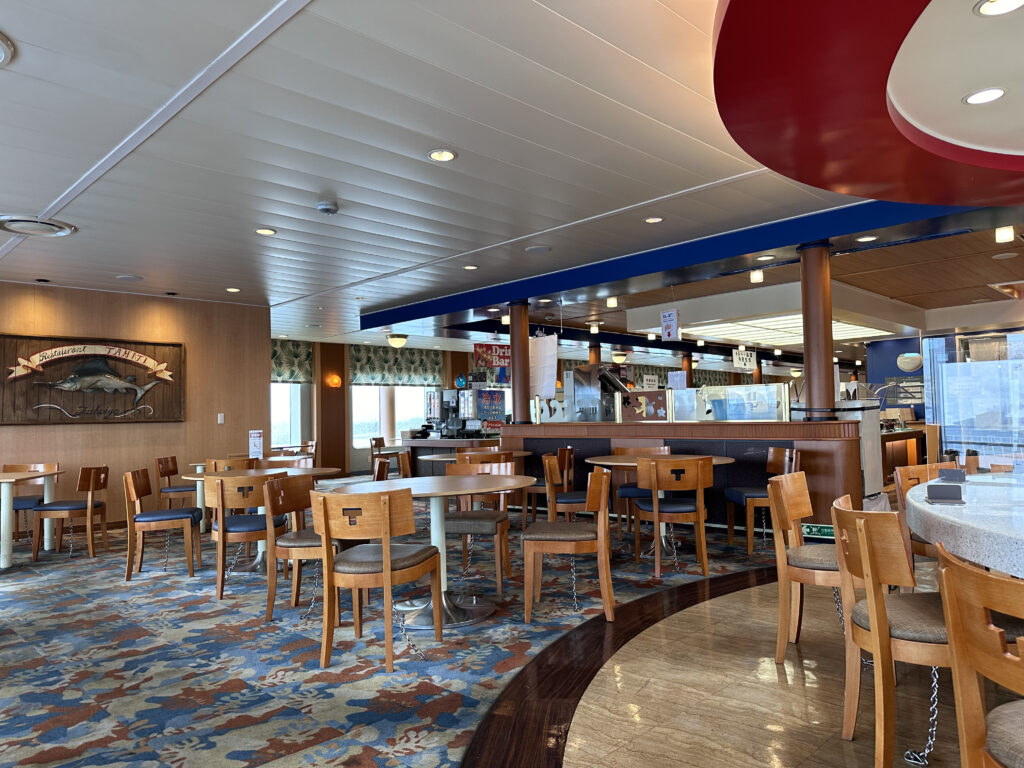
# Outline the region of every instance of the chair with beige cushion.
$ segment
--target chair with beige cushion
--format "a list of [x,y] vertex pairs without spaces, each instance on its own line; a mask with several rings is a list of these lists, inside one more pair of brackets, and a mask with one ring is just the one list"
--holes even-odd
[[608,622],[614,621],[614,595],[610,567],[609,522],[608,506],[610,485],[610,473],[606,468],[597,467],[589,476],[587,494],[584,504],[586,511],[593,513],[594,522],[559,522],[545,521],[532,523],[523,535],[525,622],[530,623],[533,599],[540,600],[541,592],[543,555],[548,554],[567,554],[571,555],[595,553],[598,559],[599,583],[605,617]]
[[79,493],[87,494],[84,499],[68,499],[39,504],[34,509],[32,552],[32,561],[37,561],[39,548],[42,538],[42,525],[44,519],[54,519],[56,523],[56,551],[60,552],[64,520],[68,521],[71,536],[73,537],[73,526],[72,521],[76,518],[85,518],[85,524],[88,552],[90,557],[95,557],[94,532],[94,523],[98,519],[101,527],[104,549],[109,552],[109,544],[107,528],[106,503],[96,495],[106,491],[108,482],[109,470],[107,466],[81,467],[76,488]]
[[1011,624],[1024,624],[1024,580],[991,573],[962,561],[949,553],[939,544],[939,574],[951,657],[961,760],[963,768],[1019,768],[1024,765],[1024,699],[1007,702],[991,709],[986,708],[986,678],[1024,698],[1024,637],[1007,630]]
[[[509,573],[510,567],[509,534],[510,525],[507,507],[508,493],[456,497],[459,509],[452,513],[447,514],[445,520],[445,533],[462,537],[462,566],[465,571],[468,564],[468,536],[492,536],[494,546],[497,592],[499,598],[503,593],[503,577]],[[446,475],[515,475],[514,463],[510,462],[487,462],[470,464],[447,464]],[[492,509],[474,508],[476,504],[492,504]]]
[[[957,464],[953,461],[928,464],[897,467],[895,471],[895,480],[898,508],[906,527],[906,495],[910,488],[937,478],[941,469],[957,469]],[[934,545],[910,531],[913,554],[926,557],[937,558],[937,552]]]
[[394,672],[392,589],[394,585],[413,582],[430,573],[435,639],[442,641],[440,555],[438,549],[430,545],[392,543],[392,537],[410,535],[415,532],[411,491],[405,489],[385,493],[353,494],[311,493],[314,529],[325,543],[334,540],[379,540],[380,543],[359,544],[335,554],[333,546],[321,544],[324,582],[324,612],[320,662],[322,667],[329,666],[332,653],[334,629],[338,622],[339,608],[338,589],[351,589],[355,638],[362,638],[362,588],[383,588],[384,606],[386,670]]
[[[835,597],[839,601],[841,581],[835,546],[831,544],[805,544],[802,531],[802,521],[811,517],[813,513],[804,471],[775,476],[769,479],[767,488],[772,521],[779,600],[777,635],[775,661],[779,664],[783,663],[788,642],[795,644],[799,642],[802,621],[803,593],[804,584],[831,587]],[[843,608],[848,613],[849,605]]]

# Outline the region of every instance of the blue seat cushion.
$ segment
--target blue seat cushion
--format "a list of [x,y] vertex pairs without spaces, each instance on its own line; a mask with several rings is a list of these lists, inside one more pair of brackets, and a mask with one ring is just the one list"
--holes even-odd
[[726,500],[738,505],[745,507],[748,499],[764,499],[766,507],[768,495],[766,482],[765,486],[735,487],[726,488],[724,496]]
[[183,508],[165,509],[161,509],[143,512],[135,515],[134,520],[137,523],[161,522],[166,521],[191,519],[193,524],[198,524],[202,517],[202,511],[198,508],[193,508],[181,507]]
[[43,497],[39,496],[15,496],[13,500],[13,508],[15,511],[24,510],[31,510],[43,503]]
[[648,489],[643,489],[639,488],[637,482],[622,483],[617,490],[617,494],[618,498],[651,498],[651,491]]
[[556,503],[565,504],[584,504],[586,501],[586,491],[573,491],[571,492],[556,493]]
[[[670,514],[696,512],[696,504],[694,500],[684,499],[662,499],[659,506],[660,513]],[[636,499],[634,502],[637,509],[648,512],[653,511],[653,499]]]
[[160,488],[160,493],[165,493],[169,494],[174,493],[178,493],[195,492],[197,486],[190,484],[188,485],[176,485]]
[[[86,508],[86,500],[59,500],[51,502],[40,504],[35,507],[36,510],[45,511],[84,511]],[[103,501],[94,501],[93,508],[98,509],[104,506]]]
[[[225,528],[228,533],[250,533],[266,530],[266,517],[262,514],[256,515],[230,515],[225,517]],[[274,518],[274,524],[275,528],[285,525],[287,519],[287,515],[279,515]],[[216,519],[213,523],[213,530],[218,530]]]

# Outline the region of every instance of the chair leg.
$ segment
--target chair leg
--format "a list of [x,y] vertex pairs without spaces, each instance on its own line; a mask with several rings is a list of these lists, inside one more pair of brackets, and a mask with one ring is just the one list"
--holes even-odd
[[185,543],[185,556],[187,563],[188,577],[194,577],[194,561],[193,528],[187,520],[182,526]]
[[216,584],[216,600],[222,600],[224,590],[225,572],[226,544],[224,540],[225,533],[222,530],[216,541],[216,563],[217,567]]
[[303,561],[297,559],[292,565],[291,592],[291,607],[298,607],[299,603],[301,586],[301,577],[303,565]]
[[432,599],[435,640],[439,642],[443,641],[442,608],[443,595],[441,585],[440,563],[431,572],[431,595]]
[[103,539],[104,551],[110,551],[106,513],[105,507],[100,518],[102,539]]
[[859,705],[861,678],[861,650],[853,641],[849,635],[845,639],[845,671],[844,694],[844,706],[841,736],[844,740],[853,740]]
[[192,526],[193,530],[193,541],[195,558],[197,567],[201,567],[203,566],[201,553],[202,549],[201,534],[200,529],[198,524]]
[[501,532],[499,531],[493,538],[493,543],[495,564],[497,593],[498,597],[502,597],[503,567],[503,563],[504,557]]
[[775,659],[777,664],[783,663],[785,656],[789,631],[791,604],[791,590],[789,581],[780,575],[778,582],[778,618]]
[[330,663],[332,652],[334,630],[338,610],[336,598],[328,597],[332,591],[336,594],[337,590],[329,579],[324,580],[323,620],[320,663],[322,668],[328,667]]
[[695,526],[696,551],[698,560],[700,563],[703,576],[709,576],[709,567],[706,542],[706,536],[704,515],[701,515]]
[[55,518],[55,552],[60,553],[62,546],[63,540],[64,522],[64,518]]
[[894,749],[894,690],[895,682],[893,662],[888,654],[883,653],[874,655],[875,703],[875,755],[874,762],[875,768],[887,767],[893,765]]
[[[42,531],[43,515],[37,512],[33,516],[33,530],[32,549],[31,560],[35,563],[38,559],[38,553],[42,536]],[[58,552],[59,550],[59,538],[58,540]]]
[[394,669],[393,628],[392,603],[392,595],[390,590],[385,588],[383,591],[384,602],[385,642],[385,664],[387,672],[392,673]]
[[607,545],[599,546],[597,555],[598,557],[598,564],[599,584],[606,621],[610,622],[614,621],[614,595],[610,569],[609,553]]
[[[134,564],[135,552],[135,537],[129,532],[127,539],[127,547],[126,562],[125,581],[130,582]],[[128,514],[132,514],[130,510]]]
[[145,540],[145,535],[143,531],[137,531],[137,544],[136,573],[141,573],[142,563],[143,563]]
[[635,514],[633,518],[634,536],[634,559],[635,563],[640,563],[640,534],[641,520]]
[[535,555],[533,547],[528,542],[524,542],[523,547],[524,569],[524,602],[525,622],[530,623],[531,619],[532,605],[535,587],[534,582],[536,575],[534,565],[534,559]]
[[535,553],[534,560],[534,598],[539,603],[541,596],[543,561],[543,551],[539,551]]
[[791,582],[791,599],[789,637],[789,642],[795,644],[799,642],[802,620],[803,598],[803,584],[796,582]]
[[746,503],[746,535],[747,555],[753,555],[755,518],[755,502],[751,500]]
[[95,550],[94,531],[94,524],[95,516],[91,511],[87,511],[85,517],[86,530],[87,548],[90,559],[96,556]]
[[269,547],[266,553],[267,575],[267,600],[265,614],[265,623],[270,623],[273,619],[273,608],[276,597],[277,575],[277,558],[271,556],[272,553]]
[[362,591],[357,588],[352,588],[354,638],[362,638]]
[[732,501],[726,501],[727,527],[727,539],[728,545],[732,546],[734,539],[734,527],[735,505]]

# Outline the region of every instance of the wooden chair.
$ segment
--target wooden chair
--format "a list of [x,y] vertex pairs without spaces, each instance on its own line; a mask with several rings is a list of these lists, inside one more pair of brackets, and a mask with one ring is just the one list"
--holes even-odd
[[[745,509],[745,524],[747,551],[748,555],[753,553],[754,544],[755,510],[759,508],[770,508],[766,485],[762,486],[730,487],[725,490],[729,546],[733,544],[735,508],[739,506]],[[785,448],[769,445],[766,466],[766,470],[769,476],[799,472],[799,450],[792,448]]]
[[[509,530],[510,526],[507,508],[507,493],[457,497],[459,509],[445,517],[445,533],[462,536],[462,568],[466,569],[468,562],[468,537],[476,535],[493,537],[497,591],[499,598],[503,593],[503,577],[510,572]],[[513,462],[488,462],[469,464],[447,464],[446,475],[515,475],[515,470]],[[492,503],[495,509],[474,509],[474,503]]]
[[300,468],[312,466],[310,457],[301,456],[295,456],[282,459],[277,459],[273,460],[261,459],[256,460],[253,469],[270,470],[278,470],[288,468]]
[[[652,491],[650,499],[635,498],[630,500],[635,518],[634,536],[635,562],[640,562],[640,522],[652,521],[655,552],[655,577],[660,578],[662,557],[660,524],[691,523],[695,526],[696,552],[704,576],[709,574],[705,529],[706,511],[704,500],[704,490],[713,484],[713,459],[709,456],[687,458],[655,460],[643,457],[638,458],[637,471],[638,487]],[[659,493],[695,491],[695,498],[661,498]]]
[[[558,461],[559,480],[553,485],[556,493],[569,493],[573,491],[572,470],[575,459],[574,451],[572,447],[558,449],[556,454]],[[542,477],[534,485],[523,488],[524,496],[522,523],[522,530],[525,531],[527,524],[527,504],[529,504],[531,521],[536,521],[538,509],[538,498],[543,497],[547,499],[548,490],[546,478]]]
[[[214,517],[211,536],[216,545],[216,556],[217,574],[215,591],[217,601],[223,598],[226,569],[226,546],[232,543],[249,543],[267,539],[267,524],[264,514],[228,514],[229,510],[245,509],[265,506],[263,491],[265,481],[287,476],[284,472],[269,472],[261,475],[230,477],[219,477],[207,479],[205,483],[205,506],[214,510]],[[281,516],[273,519],[275,537],[285,534],[287,517]]]
[[70,533],[73,537],[73,526],[70,522],[75,518],[84,517],[89,557],[95,557],[94,534],[94,520],[99,517],[103,541],[104,549],[109,552],[105,501],[96,498],[97,493],[107,490],[109,471],[107,466],[81,467],[76,488],[78,493],[86,493],[86,499],[76,499],[58,500],[38,505],[34,509],[32,552],[32,561],[36,561],[42,536],[42,520],[47,519],[56,519],[56,551],[60,552],[63,533],[63,525],[65,520],[69,521]]
[[155,462],[158,482],[159,500],[166,500],[166,508],[171,509],[174,500],[181,500],[183,507],[186,500],[194,500],[196,489],[194,484],[181,483],[173,484],[171,479],[178,476],[179,472],[175,456],[156,458]]
[[[933,696],[937,696],[937,668],[950,666],[950,655],[940,593],[935,592],[889,593],[889,587],[915,587],[909,537],[897,511],[866,512],[852,509],[849,495],[834,501],[832,512],[844,605],[852,605],[845,624],[846,664],[842,739],[853,740],[860,693],[862,648],[872,654],[875,698],[875,768],[891,768],[894,756],[894,660],[933,667]],[[854,578],[863,580],[866,599],[856,600]]]
[[203,513],[197,507],[159,508],[148,512],[143,510],[143,499],[153,494],[148,470],[144,468],[124,473],[123,480],[127,513],[127,555],[125,575],[126,582],[131,580],[133,566],[136,573],[140,573],[142,568],[146,533],[164,531],[168,537],[171,531],[180,529],[183,535],[188,575],[194,577],[194,562],[202,566],[199,524]]
[[408,451],[403,451],[397,455],[398,459],[399,473],[401,478],[409,478],[413,477],[411,457],[411,453]]
[[258,459],[245,457],[235,457],[237,458],[214,459],[206,459],[205,473],[209,473],[225,471],[244,470],[249,470],[257,468]]
[[[16,493],[13,500],[13,508],[15,516],[15,535],[20,529],[18,522],[18,511],[24,512],[24,530],[27,532],[31,530],[31,525],[28,519],[28,513],[44,502],[44,496],[37,492],[37,487],[45,484],[45,477],[20,481],[15,486],[16,492],[27,487],[31,488],[28,494]],[[32,464],[3,464],[0,471],[7,472],[54,472],[59,470],[59,463],[34,463]]]
[[[1004,768],[1021,765],[1024,752],[1024,701],[1019,700],[1006,703],[987,711],[984,680],[988,679],[1024,697],[1024,637],[1019,632],[1024,619],[1024,581],[988,572],[956,558],[938,544],[940,586],[943,599],[952,668],[962,768]],[[1008,626],[1011,622],[1016,625],[1016,632]]]
[[384,449],[387,447],[383,437],[374,437],[370,439],[370,462],[371,472],[377,466],[376,461],[383,459],[390,463],[391,457],[396,454],[386,453]]
[[498,441],[484,445],[461,447],[456,447],[454,451],[458,454],[463,453],[496,452],[500,452],[503,450]]
[[[431,586],[435,639],[442,640],[440,555],[436,546],[392,543],[391,538],[415,533],[411,491],[406,489],[385,493],[359,494],[311,494],[314,529],[321,537],[324,586],[324,607],[320,667],[328,667],[331,659],[334,629],[338,620],[339,604],[338,589],[350,589],[352,595],[355,638],[362,637],[362,588],[383,588],[384,604],[386,670],[393,673],[392,587],[396,585],[415,581],[428,572],[431,576]],[[335,554],[331,539],[343,541],[354,539],[380,540],[380,544],[360,544]]]
[[467,452],[457,453],[455,463],[458,464],[480,464],[497,462],[502,463],[512,461],[512,451],[495,451],[489,450],[478,452]]
[[[778,581],[779,607],[775,661],[778,665],[783,663],[788,642],[795,644],[799,642],[802,621],[803,593],[804,584],[831,587],[836,598],[841,599],[841,582],[835,545],[829,544],[804,544],[801,520],[810,518],[813,514],[805,473],[797,472],[770,477],[767,488],[771,513]],[[844,615],[848,615],[852,604],[844,607]]]
[[[277,560],[285,560],[285,574],[291,564],[291,607],[297,607],[299,603],[303,560],[320,560],[322,553],[321,537],[313,530],[306,528],[305,513],[310,503],[310,493],[315,489],[312,476],[294,476],[271,479],[265,482],[263,488],[263,497],[265,504],[267,576],[267,604],[265,622],[272,622],[277,580]],[[278,537],[276,521],[285,516],[290,517],[290,531]]]
[[585,507],[594,514],[595,523],[575,522],[535,522],[529,526],[523,536],[525,622],[530,623],[533,599],[540,600],[541,593],[543,554],[566,554],[570,555],[596,553],[598,560],[599,584],[606,621],[614,621],[614,596],[610,568],[609,523],[608,506],[610,482],[610,472],[604,468],[598,467],[589,475]]
[[[894,470],[898,509],[905,528],[909,529],[906,519],[906,495],[910,488],[937,478],[940,469],[957,469],[956,461],[898,467]],[[937,558],[937,551],[933,545],[911,531],[910,536],[913,554],[933,558]]]
[[[640,489],[635,481],[626,481],[617,484],[613,483],[616,500],[617,535],[621,538],[622,532],[622,517],[625,516],[627,521],[626,530],[630,530],[632,520],[631,515],[632,508],[630,503],[631,499],[639,498],[650,499],[651,495],[648,489]],[[671,449],[668,445],[655,446],[619,447],[612,448],[612,455],[629,455],[646,456],[671,455]],[[613,482],[617,474],[628,476],[636,473],[635,468],[625,468],[612,471]]]
[[390,461],[386,458],[378,458],[374,461],[372,477],[373,481],[378,481],[387,480],[390,472]]
[[566,487],[568,480],[565,470],[562,469],[556,456],[552,454],[545,454],[541,457],[543,466],[547,501],[548,522],[557,522],[559,512],[564,513],[567,521],[572,521],[577,513],[587,511],[586,501],[587,497],[586,491],[563,491],[558,489]]

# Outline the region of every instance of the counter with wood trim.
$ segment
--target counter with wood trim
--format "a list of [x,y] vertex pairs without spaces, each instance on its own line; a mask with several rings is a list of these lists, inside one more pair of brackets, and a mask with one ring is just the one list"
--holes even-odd
[[527,460],[526,473],[539,476],[539,455],[570,444],[576,449],[576,478],[585,478],[588,467],[584,462],[587,457],[612,453],[612,448],[647,445],[669,445],[675,453],[699,453],[734,457],[736,463],[715,468],[715,489],[708,494],[709,515],[712,521],[724,520],[723,492],[725,487],[758,486],[768,483],[765,466],[768,446],[795,447],[801,452],[801,469],[806,472],[815,515],[806,521],[830,525],[830,509],[834,499],[849,492],[856,507],[861,504],[862,482],[861,477],[859,421],[807,422],[709,422],[659,422],[637,423],[584,422],[523,425],[506,425],[502,430],[502,445],[509,448],[531,450],[535,456]]
[[436,462],[425,462],[419,460],[419,456],[456,451],[457,448],[466,448],[481,447],[498,444],[498,440],[494,438],[401,438],[400,443],[400,448],[410,448],[413,472],[417,476],[445,475],[445,466]]

